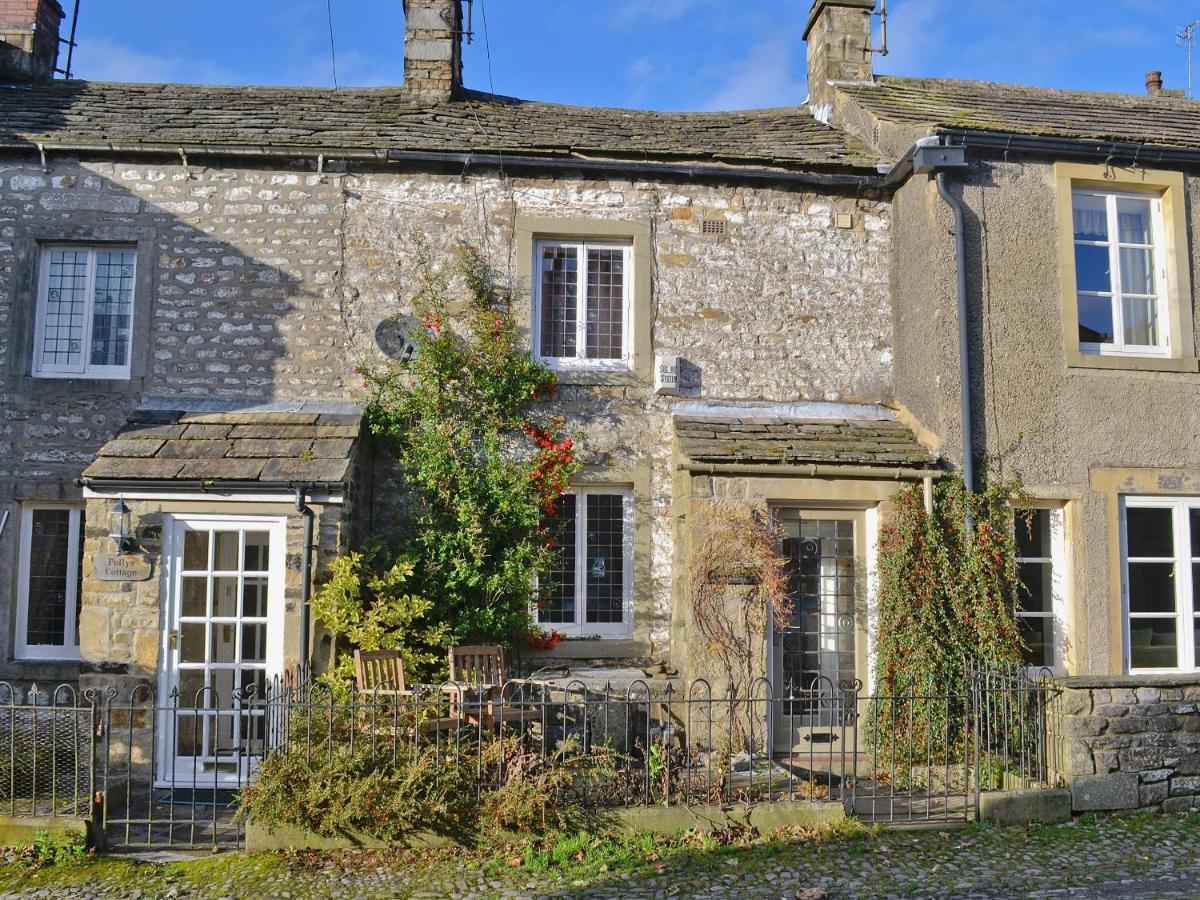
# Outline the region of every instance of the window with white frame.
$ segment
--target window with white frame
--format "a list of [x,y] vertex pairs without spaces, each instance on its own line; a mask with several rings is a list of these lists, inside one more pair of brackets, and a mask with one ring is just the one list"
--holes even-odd
[[1016,511],[1016,540],[1019,581],[1015,614],[1020,635],[1025,645],[1025,663],[1030,666],[1061,669],[1064,660],[1060,659],[1065,600],[1064,587],[1065,552],[1063,528],[1063,510],[1059,508],[1029,508]]
[[597,488],[575,490],[560,497],[546,525],[554,540],[555,552],[552,567],[540,584],[537,618],[539,626],[573,636],[620,637],[629,636],[632,626],[632,494],[627,491]]
[[533,332],[533,344],[538,357],[556,366],[596,367],[607,368],[628,366],[630,359],[632,248],[629,244],[580,240],[541,240],[535,246]]
[[1200,587],[1200,499],[1128,498],[1124,502],[1122,539],[1126,625],[1126,663],[1130,672],[1171,672],[1200,670],[1197,647],[1200,642],[1200,607],[1196,594]]
[[33,375],[40,377],[80,377],[104,379],[129,378],[133,319],[136,254],[134,248],[109,245],[48,245],[41,248],[33,361]]
[[1170,347],[1165,241],[1161,198],[1150,195],[1078,188],[1073,191],[1074,250],[1080,351],[1085,353],[1147,355],[1167,355]]
[[78,626],[81,586],[83,514],[82,507],[61,505],[27,505],[22,511],[15,657],[23,659],[78,659]]

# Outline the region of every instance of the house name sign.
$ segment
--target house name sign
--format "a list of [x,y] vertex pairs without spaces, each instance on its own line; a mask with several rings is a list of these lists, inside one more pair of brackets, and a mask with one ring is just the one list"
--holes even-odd
[[102,554],[94,557],[93,566],[94,577],[102,581],[144,581],[150,579],[152,572],[151,562],[144,557],[129,555],[112,555]]

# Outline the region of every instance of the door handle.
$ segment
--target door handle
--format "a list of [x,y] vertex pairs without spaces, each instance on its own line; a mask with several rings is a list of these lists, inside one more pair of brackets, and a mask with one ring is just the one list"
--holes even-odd
[[179,634],[178,630],[171,630],[169,633],[169,645],[170,649],[174,650],[178,648],[179,638]]

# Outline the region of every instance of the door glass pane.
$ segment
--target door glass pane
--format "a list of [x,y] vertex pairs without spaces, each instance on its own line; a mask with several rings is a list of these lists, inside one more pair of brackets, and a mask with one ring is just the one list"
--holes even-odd
[[184,669],[179,672],[179,700],[178,704],[180,708],[195,708],[199,705],[204,705],[205,699],[202,693],[205,686],[205,674],[203,669]]
[[588,251],[587,292],[587,320],[586,324],[587,354],[588,359],[620,359],[622,355],[623,338],[624,286],[624,252],[619,249],[592,249]]
[[30,646],[63,646],[65,641],[65,626],[70,593],[73,586],[68,581],[69,550],[71,537],[71,510],[66,508],[36,509],[31,512],[31,523],[26,638],[26,644]]
[[1082,343],[1101,344],[1114,342],[1115,334],[1112,312],[1112,300],[1107,297],[1082,296],[1078,296],[1079,340]]
[[241,614],[245,617],[265,617],[267,613],[267,598],[268,578],[248,576],[244,578],[243,591],[243,601]]
[[53,250],[49,255],[48,289],[43,312],[43,333],[40,351],[42,366],[82,369],[87,286],[88,250]]
[[208,569],[208,556],[209,532],[187,530],[184,536],[184,569],[190,571],[203,571]]
[[1120,255],[1122,291],[1128,294],[1151,295],[1156,292],[1154,273],[1153,251],[1145,248],[1120,248]]
[[1077,289],[1082,292],[1111,292],[1113,287],[1111,275],[1111,261],[1109,248],[1101,246],[1077,245],[1075,249]]
[[204,623],[183,623],[180,628],[180,661],[184,663],[203,663],[205,659],[205,635],[206,627]]
[[1130,611],[1134,613],[1174,612],[1176,608],[1174,569],[1174,563],[1130,563],[1128,567],[1129,573],[1129,599]]
[[213,576],[213,616],[227,618],[236,617],[238,613],[237,606],[237,600],[238,580],[237,576]]
[[210,661],[214,663],[231,663],[236,661],[236,646],[237,626],[231,623],[212,623],[211,628],[211,640],[212,640]]
[[181,614],[185,617],[203,617],[207,615],[207,593],[208,581],[206,577],[200,576],[187,576],[182,579],[182,595]]
[[90,364],[100,366],[124,366],[128,364],[133,296],[134,270],[134,253],[130,251],[99,251],[96,255],[96,266]]
[[1117,203],[1119,235],[1119,242],[1126,244],[1152,244],[1151,217],[1151,204],[1148,199],[1118,198]]
[[267,625],[259,622],[258,624],[243,624],[242,629],[242,662],[260,663],[266,661],[266,637]]
[[264,572],[268,570],[269,564],[269,532],[254,531],[245,533],[244,570],[250,572]]
[[1129,507],[1126,514],[1128,555],[1132,558],[1144,557],[1173,558],[1175,553],[1172,510],[1168,508],[1151,508]]
[[1159,342],[1156,311],[1157,303],[1154,299],[1132,298],[1125,298],[1122,304],[1123,308],[1124,338],[1126,345],[1157,346]]
[[1131,660],[1133,668],[1174,668],[1178,666],[1176,623],[1174,619],[1155,618],[1153,619],[1131,619],[1130,626]]
[[213,567],[215,571],[238,571],[240,533],[236,531],[219,531],[214,533],[215,545],[214,562]]
[[541,339],[540,353],[543,357],[576,357],[578,304],[578,247],[543,247],[541,262],[540,327]]
[[1073,214],[1075,239],[1082,241],[1107,241],[1109,237],[1106,199],[1101,196],[1076,193],[1073,198]]

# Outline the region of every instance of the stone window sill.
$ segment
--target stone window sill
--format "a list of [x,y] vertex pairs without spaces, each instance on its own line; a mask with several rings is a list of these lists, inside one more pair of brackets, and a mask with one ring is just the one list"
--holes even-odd
[[534,658],[559,659],[607,659],[644,657],[650,655],[649,648],[644,642],[630,639],[598,639],[594,640],[563,641],[551,651],[528,650],[528,655]]
[[1200,361],[1195,357],[1111,356],[1075,352],[1068,353],[1067,364],[1068,368],[1126,371],[1193,373],[1200,371]]

